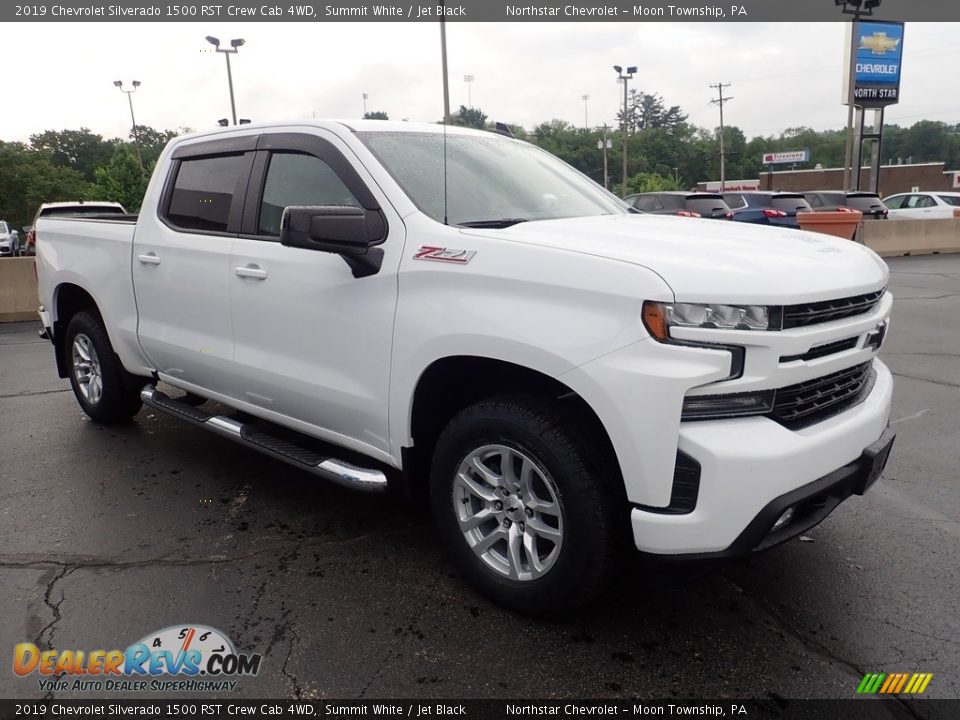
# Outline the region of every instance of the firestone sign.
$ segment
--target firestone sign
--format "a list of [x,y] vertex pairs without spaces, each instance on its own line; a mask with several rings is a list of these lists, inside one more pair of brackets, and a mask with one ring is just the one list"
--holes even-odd
[[762,161],[764,165],[790,164],[808,162],[811,156],[809,148],[808,150],[793,151],[774,153],[765,153],[762,157]]
[[855,52],[854,85],[854,100],[856,105],[863,107],[881,107],[898,103],[902,68],[904,29],[903,23],[862,21],[856,24],[853,39],[857,46],[850,51]]

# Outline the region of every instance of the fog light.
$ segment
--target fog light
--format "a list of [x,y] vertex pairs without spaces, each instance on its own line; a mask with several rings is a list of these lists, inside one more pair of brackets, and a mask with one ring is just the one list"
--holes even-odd
[[696,420],[725,418],[767,414],[772,410],[774,399],[773,391],[735,394],[712,396],[695,396],[684,398],[682,412],[682,420]]
[[787,526],[793,519],[795,512],[794,507],[790,507],[779,517],[772,527],[771,532],[775,532]]

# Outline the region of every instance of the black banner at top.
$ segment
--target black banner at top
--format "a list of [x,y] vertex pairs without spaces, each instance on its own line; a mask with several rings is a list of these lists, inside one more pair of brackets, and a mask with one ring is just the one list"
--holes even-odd
[[728,720],[955,720],[960,706],[959,700],[919,700],[898,698],[850,700],[791,700],[775,697],[762,700],[640,700],[448,700],[426,699],[352,700],[320,699],[287,700],[187,697],[178,699],[62,700],[0,700],[0,718],[135,717],[222,720],[233,718],[293,718],[345,720],[380,717],[410,720],[523,720],[549,718],[568,720],[610,719],[687,718],[724,718]]
[[[852,18],[833,0],[740,0],[734,3],[723,0],[636,0],[632,1],[592,0],[449,0],[443,2],[423,0],[275,0],[271,2],[260,0],[155,0],[38,0],[0,4],[0,22],[91,22],[114,21],[198,22],[214,20],[270,22],[436,22],[442,18],[450,22],[603,22],[613,23],[656,22],[833,22]],[[960,2],[956,0],[880,0],[880,5],[872,10],[872,17],[879,20],[960,22]],[[857,3],[848,0],[849,8]]]

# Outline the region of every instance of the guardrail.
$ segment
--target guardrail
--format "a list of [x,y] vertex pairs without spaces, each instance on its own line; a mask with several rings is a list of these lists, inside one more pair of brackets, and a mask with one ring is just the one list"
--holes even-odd
[[0,322],[11,322],[37,319],[38,298],[37,281],[33,257],[13,258],[0,258]]
[[883,257],[960,252],[960,218],[954,219],[864,221],[860,237],[861,241]]

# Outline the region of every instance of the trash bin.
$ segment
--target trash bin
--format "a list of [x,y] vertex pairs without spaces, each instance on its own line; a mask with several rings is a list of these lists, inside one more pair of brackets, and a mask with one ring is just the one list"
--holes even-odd
[[798,213],[797,218],[802,230],[824,233],[852,241],[863,218],[863,213],[857,210],[848,209],[844,211],[832,212],[806,212]]

